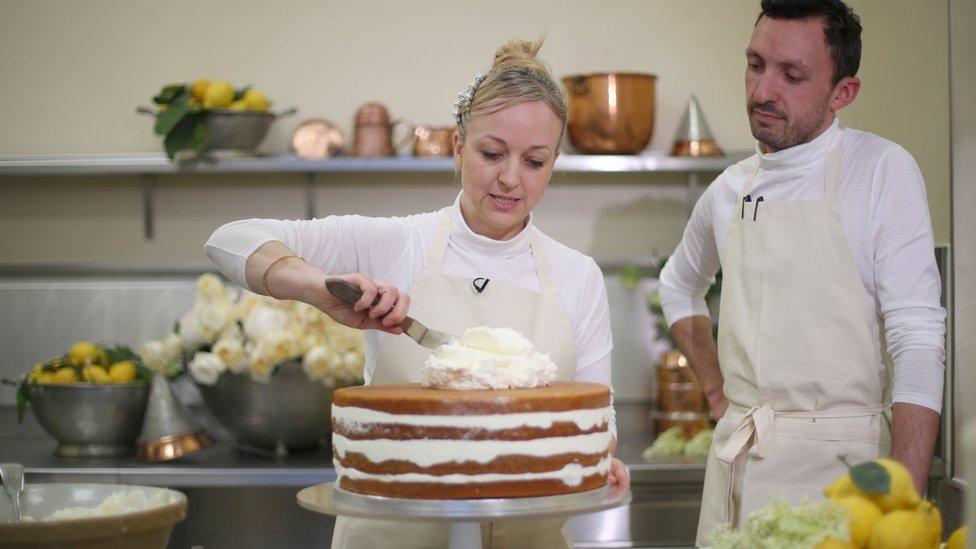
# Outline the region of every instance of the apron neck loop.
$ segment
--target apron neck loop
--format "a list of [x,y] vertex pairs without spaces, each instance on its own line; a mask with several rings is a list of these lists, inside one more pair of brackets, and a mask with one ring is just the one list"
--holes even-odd
[[424,269],[433,272],[440,272],[444,260],[451,231],[451,225],[452,207],[445,207],[439,212],[437,225],[431,246],[426,255],[424,261]]

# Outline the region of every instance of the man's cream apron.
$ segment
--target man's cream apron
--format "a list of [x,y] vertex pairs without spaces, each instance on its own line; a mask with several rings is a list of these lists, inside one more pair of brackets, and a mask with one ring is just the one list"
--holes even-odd
[[873,459],[890,451],[890,426],[885,403],[888,376],[875,304],[865,289],[840,222],[837,201],[842,150],[840,144],[826,156],[825,200],[765,203],[759,196],[746,196],[756,173],[746,181],[720,258],[723,274],[718,343],[719,359],[730,407],[718,424],[708,459],[697,543],[704,544],[720,522],[738,523],[747,513],[778,497],[792,503],[820,497],[823,488],[846,470],[840,456],[852,463]]
[[[542,293],[537,293],[508,282],[489,280],[480,293],[472,279],[441,274],[441,268],[447,248],[453,215],[449,207],[440,212],[438,225],[421,274],[410,290],[411,302],[409,314],[434,329],[459,335],[465,329],[482,325],[513,328],[531,340],[540,352],[548,354],[558,368],[557,379],[571,380],[576,368],[575,332],[561,300],[558,287],[551,277],[538,231],[531,227],[531,250]],[[399,549],[432,548],[442,549],[448,546],[449,527],[447,522],[391,521],[337,517],[332,547],[344,549],[376,549],[394,547]],[[549,520],[494,522],[482,525],[482,541],[485,548],[549,548],[571,547],[568,525],[564,519]],[[421,370],[429,352],[405,336],[387,338],[379,353],[370,384],[383,384],[420,381]]]

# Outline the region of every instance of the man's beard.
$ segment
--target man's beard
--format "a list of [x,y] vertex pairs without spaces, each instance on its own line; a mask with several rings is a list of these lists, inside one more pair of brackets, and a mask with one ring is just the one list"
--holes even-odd
[[[751,131],[755,139],[769,148],[773,152],[793,147],[810,141],[815,137],[814,133],[819,129],[827,114],[827,106],[823,105],[816,115],[806,120],[799,120],[791,119],[773,105],[768,103],[754,103],[749,105],[749,118]],[[772,126],[763,126],[760,121],[755,118],[754,110],[762,111],[773,115],[782,117],[783,123],[782,128],[776,128]]]

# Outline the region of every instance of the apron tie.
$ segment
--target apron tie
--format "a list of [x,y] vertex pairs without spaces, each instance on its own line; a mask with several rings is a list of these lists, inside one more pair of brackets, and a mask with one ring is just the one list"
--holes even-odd
[[722,461],[731,464],[740,453],[748,446],[754,435],[754,440],[748,451],[753,455],[759,458],[764,458],[772,432],[775,414],[771,406],[767,404],[753,406],[748,410],[727,442],[716,456]]
[[730,469],[727,487],[724,520],[731,523],[734,517],[737,523],[737,508],[735,498],[735,488],[741,475],[741,457],[747,454],[763,459],[766,455],[773,432],[776,417],[807,419],[814,420],[821,418],[849,418],[871,416],[884,413],[891,409],[883,404],[859,408],[818,411],[787,411],[777,413],[768,403],[754,406],[746,411],[735,430],[721,449],[717,451],[716,456],[719,460],[730,465]]

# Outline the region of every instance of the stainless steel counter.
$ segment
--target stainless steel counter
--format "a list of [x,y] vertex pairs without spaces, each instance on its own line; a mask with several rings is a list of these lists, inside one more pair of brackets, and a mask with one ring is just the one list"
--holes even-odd
[[[17,425],[15,409],[0,406],[0,461],[24,463],[27,482],[84,482],[117,483],[174,487],[186,493],[191,504],[188,519],[175,528],[170,546],[183,548],[198,544],[208,548],[231,547],[328,547],[333,520],[298,508],[294,498],[299,488],[335,480],[330,453],[324,448],[283,457],[268,457],[246,453],[222,444],[168,464],[151,464],[134,458],[70,459],[54,457],[55,442],[43,431],[29,411],[23,424]],[[662,547],[689,546],[694,536],[704,472],[701,463],[644,463],[639,456],[651,441],[647,403],[623,403],[616,405],[619,441],[617,454],[631,469],[634,499],[629,507],[574,518],[572,524],[577,547]],[[219,429],[201,409],[199,416],[208,430],[221,436]]]

